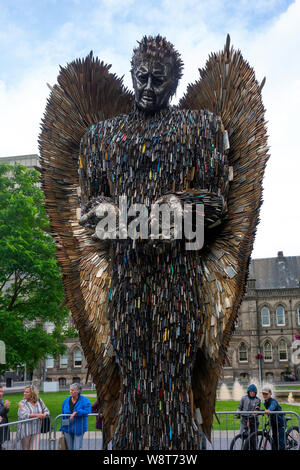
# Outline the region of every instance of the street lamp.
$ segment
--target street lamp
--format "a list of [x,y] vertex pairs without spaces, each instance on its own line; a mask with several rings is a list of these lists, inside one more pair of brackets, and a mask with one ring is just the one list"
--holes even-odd
[[260,351],[255,355],[255,359],[259,360],[258,361],[259,375],[258,379],[259,377],[259,384],[261,388],[262,385],[262,375],[261,364],[261,360],[264,358],[263,353],[262,355]]

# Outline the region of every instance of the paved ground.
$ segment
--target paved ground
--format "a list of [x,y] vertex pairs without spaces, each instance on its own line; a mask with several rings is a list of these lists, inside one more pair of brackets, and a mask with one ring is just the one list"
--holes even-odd
[[[234,435],[234,431],[220,431],[215,434],[213,438],[212,443],[207,442],[207,450],[229,450],[230,443]],[[102,434],[101,432],[93,433],[95,432],[86,433],[83,443],[82,450],[102,450],[103,447]],[[39,450],[53,450],[57,449],[57,441],[61,434],[60,432],[56,432],[56,441],[49,442],[49,439],[47,435],[41,435]],[[6,445],[6,450],[21,450],[21,446],[20,442],[17,442],[15,438],[15,433],[11,433],[10,440]]]

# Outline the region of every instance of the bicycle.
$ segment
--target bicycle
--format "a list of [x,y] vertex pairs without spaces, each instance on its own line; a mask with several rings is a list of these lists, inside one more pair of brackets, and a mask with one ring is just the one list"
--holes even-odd
[[[291,426],[286,432],[286,450],[299,450],[299,427],[297,426]],[[291,418],[287,418],[287,420],[289,419]]]
[[[237,434],[232,440],[230,446],[230,450],[242,450],[246,441],[251,435],[255,434],[255,432],[250,433],[251,429],[251,421],[252,417],[249,418],[246,424],[246,428],[244,429],[242,433]],[[238,418],[240,417],[239,415]]]
[[[266,421],[262,430],[255,432],[251,433],[250,435],[246,440],[242,449],[245,450],[252,450],[253,445],[249,444],[255,439],[256,443],[255,450],[272,450],[272,445],[273,441],[271,428],[269,420]],[[286,432],[286,450],[299,450],[299,430],[298,426],[291,426]],[[292,419],[289,417],[285,419],[288,421]]]

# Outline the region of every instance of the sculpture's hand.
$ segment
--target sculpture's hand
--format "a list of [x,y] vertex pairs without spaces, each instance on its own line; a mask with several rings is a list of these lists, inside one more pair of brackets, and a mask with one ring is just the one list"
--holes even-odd
[[107,198],[99,197],[89,202],[85,209],[85,213],[80,219],[78,223],[86,228],[96,230],[92,235],[92,239],[97,240],[109,240],[117,238],[119,227],[118,220],[119,208],[112,202]]
[[[153,244],[162,242],[171,243],[175,240],[181,237],[182,227],[183,207],[179,198],[173,194],[168,194],[163,196],[156,201],[154,207],[152,206],[149,219],[151,230],[149,237],[151,243]],[[160,223],[160,214],[162,214],[162,223]]]

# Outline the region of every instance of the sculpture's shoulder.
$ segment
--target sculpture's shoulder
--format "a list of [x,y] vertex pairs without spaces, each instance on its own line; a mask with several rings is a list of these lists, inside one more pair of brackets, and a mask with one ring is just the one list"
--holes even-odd
[[83,137],[89,136],[93,136],[95,133],[106,130],[106,132],[129,120],[131,116],[126,114],[122,114],[115,117],[101,120],[88,127]]
[[221,117],[210,111],[206,109],[196,110],[198,109],[189,110],[191,109],[185,109],[173,108],[173,119],[184,123],[191,128],[196,127],[207,127],[208,125],[215,128],[215,130],[222,130],[222,122]]

